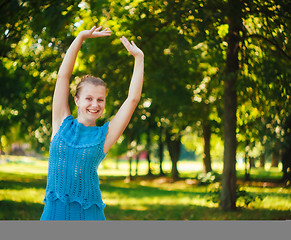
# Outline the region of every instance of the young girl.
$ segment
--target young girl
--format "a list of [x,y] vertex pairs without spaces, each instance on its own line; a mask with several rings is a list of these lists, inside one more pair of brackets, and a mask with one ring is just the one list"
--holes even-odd
[[124,36],[120,40],[130,54],[135,58],[134,68],[127,98],[112,120],[106,123],[102,126],[96,126],[96,121],[102,114],[105,108],[106,96],[106,89],[105,84],[101,79],[88,75],[84,76],[76,88],[75,102],[78,108],[78,117],[74,119],[69,108],[68,100],[69,94],[69,82],[74,66],[78,52],[84,40],[91,38],[105,37],[111,35],[111,31],[107,28],[103,30],[101,26],[97,28],[95,26],[90,30],[81,31],[72,43],[65,56],[59,70],[53,98],[52,124],[53,128],[49,156],[49,164],[46,190],[44,200],[45,206],[40,220],[105,220],[103,209],[105,205],[102,200],[97,172],[97,168],[106,155],[109,150],[118,139],[126,128],[137,105],[140,99],[141,95],[143,81],[144,61],[144,53],[137,47],[133,41],[129,42]]

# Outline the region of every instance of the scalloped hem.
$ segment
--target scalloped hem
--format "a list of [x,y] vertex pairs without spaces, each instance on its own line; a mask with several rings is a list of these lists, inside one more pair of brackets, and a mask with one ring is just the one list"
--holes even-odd
[[74,197],[73,198],[67,195],[64,197],[59,196],[59,195],[54,192],[51,192],[47,195],[46,195],[43,201],[44,204],[47,201],[54,201],[58,199],[64,203],[65,204],[74,202],[78,202],[84,210],[85,209],[89,209],[92,205],[96,205],[100,210],[103,210],[104,209],[106,205],[102,202],[101,203],[99,202],[94,201],[92,202],[85,202],[81,199]]

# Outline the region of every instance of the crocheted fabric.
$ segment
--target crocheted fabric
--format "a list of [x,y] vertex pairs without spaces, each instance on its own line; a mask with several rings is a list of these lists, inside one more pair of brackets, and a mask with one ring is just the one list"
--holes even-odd
[[58,220],[65,221],[91,221],[89,220],[98,221],[96,220],[106,221],[105,214],[104,216],[104,211],[99,209],[99,207],[95,204],[93,204],[90,208],[86,209],[83,209],[81,205],[77,202],[65,203],[58,199],[57,199],[53,201],[47,201],[44,207],[44,209],[40,219],[42,221],[60,221]]
[[102,126],[89,127],[85,126],[80,123],[71,115],[64,119],[63,123],[51,142],[49,156],[49,163],[47,179],[47,185],[44,199],[44,203],[48,200],[52,201],[58,199],[65,203],[78,202],[83,209],[89,209],[94,203],[102,210],[104,209],[105,205],[102,200],[97,171],[99,165],[106,155],[103,150],[109,122],[107,122]]

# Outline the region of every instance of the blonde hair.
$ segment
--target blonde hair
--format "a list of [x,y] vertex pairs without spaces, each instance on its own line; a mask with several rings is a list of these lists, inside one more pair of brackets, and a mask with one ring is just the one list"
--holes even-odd
[[75,97],[79,98],[79,93],[81,90],[83,86],[84,85],[88,83],[92,84],[96,86],[102,86],[106,88],[106,84],[105,83],[101,78],[95,77],[91,75],[86,75],[82,77],[80,82],[78,84],[76,88],[76,90]]

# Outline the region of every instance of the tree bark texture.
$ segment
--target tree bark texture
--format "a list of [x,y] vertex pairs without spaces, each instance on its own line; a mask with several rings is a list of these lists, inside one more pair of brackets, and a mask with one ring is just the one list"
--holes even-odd
[[[138,169],[140,157],[140,153],[141,152],[137,151],[136,162],[135,160],[136,166],[136,170],[135,175],[138,176]],[[139,146],[140,142],[140,135],[138,135],[137,138],[137,146]]]
[[129,157],[129,173],[128,180],[131,181],[133,179],[132,174],[132,157]]
[[[127,130],[128,140],[129,138],[128,147],[128,151],[130,151],[132,150],[131,144],[134,139],[133,131],[132,130],[128,128]],[[132,176],[132,154],[129,152],[127,152],[131,154],[128,155],[129,159],[129,174],[127,179],[128,181],[132,181],[133,177]]]
[[265,167],[265,155],[263,152],[260,156],[260,168],[264,169]]
[[236,210],[236,147],[237,143],[236,138],[236,115],[237,103],[236,84],[239,67],[239,60],[238,58],[240,39],[239,33],[241,29],[241,1],[237,0],[228,0],[228,20],[229,30],[227,39],[228,45],[226,67],[226,77],[224,83],[224,161],[220,207],[224,210]]
[[250,164],[250,168],[256,168],[255,162],[255,158],[254,157],[250,157],[249,160]]
[[271,156],[271,167],[278,167],[280,156],[279,158],[279,153],[275,152],[273,152]]
[[249,157],[247,151],[245,154],[245,159],[244,157],[245,161],[245,175],[244,177],[245,181],[249,181],[250,179],[250,167],[248,163],[249,163]]
[[204,168],[204,172],[207,173],[212,171],[211,163],[210,146],[211,132],[211,128],[210,124],[207,123],[203,125],[203,139],[204,151],[203,158]]
[[290,158],[291,154],[291,144],[289,144],[289,146],[284,149],[282,155],[282,167],[283,175],[282,179],[286,186],[289,187],[291,184],[291,162]]
[[152,175],[151,166],[151,153],[150,149],[151,145],[151,137],[150,130],[148,127],[147,132],[147,153],[148,169],[148,174],[146,174],[150,176]]
[[158,151],[159,157],[160,176],[164,176],[166,174],[163,172],[162,163],[163,165],[164,153],[164,143],[162,139],[162,135],[163,131],[161,127],[159,141],[159,147]]
[[180,135],[177,137],[173,139],[171,135],[172,134],[167,133],[166,135],[166,139],[167,145],[171,159],[172,163],[172,176],[173,180],[178,180],[179,178],[179,174],[177,166],[178,161],[180,156],[181,146],[181,137]]
[[286,121],[285,126],[285,130],[287,133],[285,143],[282,150],[281,160],[282,162],[282,167],[283,175],[282,179],[286,186],[286,187],[290,187],[291,183],[291,141],[291,117],[290,114]]
[[135,175],[138,176],[138,169],[140,157],[140,153],[138,153],[136,159],[136,171]]

